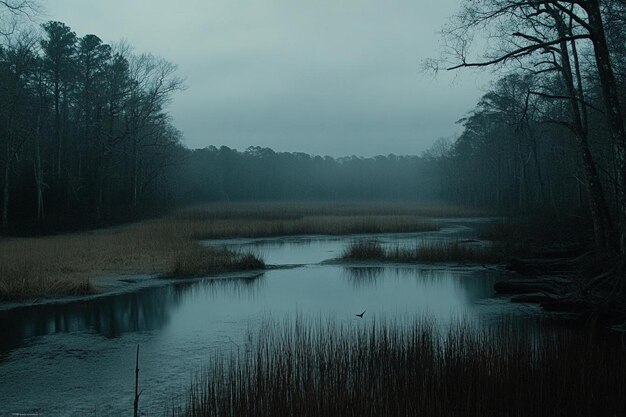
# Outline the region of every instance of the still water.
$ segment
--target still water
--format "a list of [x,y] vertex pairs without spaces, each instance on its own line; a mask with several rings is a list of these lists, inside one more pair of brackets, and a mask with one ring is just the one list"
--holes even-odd
[[[267,263],[278,266],[254,277],[185,280],[174,284],[147,287],[139,291],[66,304],[44,305],[0,312],[0,416],[16,413],[40,413],[48,416],[83,415],[102,416],[132,413],[134,382],[134,350],[140,344],[140,385],[143,390],[140,407],[145,415],[162,415],[169,401],[181,401],[191,380],[216,351],[237,350],[244,342],[247,334],[268,320],[299,317],[328,318],[349,324],[362,325],[374,319],[409,319],[425,313],[442,323],[459,317],[486,322],[514,315],[532,316],[538,313],[535,307],[509,304],[505,299],[495,298],[492,288],[496,280],[505,278],[504,273],[486,269],[415,265],[342,265],[325,262],[340,255],[342,250],[356,237],[320,237],[236,240],[203,243],[208,244],[226,244],[237,249],[255,251],[263,255]],[[451,222],[441,232],[378,236],[380,241],[388,245],[412,245],[427,239],[470,238],[475,231],[472,225]],[[354,315],[365,310],[366,314],[361,320]]]

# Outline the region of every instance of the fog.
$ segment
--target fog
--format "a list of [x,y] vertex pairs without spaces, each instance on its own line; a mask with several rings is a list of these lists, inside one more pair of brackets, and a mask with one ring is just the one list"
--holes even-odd
[[250,146],[266,146],[279,151],[296,151],[330,156],[390,154],[418,154],[431,145],[435,139],[459,134],[461,129],[455,122],[473,107],[486,81],[474,72],[440,74],[436,77],[421,73],[423,59],[438,55],[441,44],[438,32],[458,6],[457,1],[421,2],[403,0],[390,3],[370,0],[341,2],[329,1],[292,2],[284,0],[246,2],[226,0],[188,0],[176,2],[157,0],[91,2],[82,0],[45,1],[46,19],[63,21],[79,34],[96,33],[104,42],[113,43],[121,39],[128,39],[138,52],[149,52],[165,58],[179,66],[179,74],[186,78],[187,89],[175,95],[170,110],[175,126],[183,132],[185,144],[191,148],[223,145],[242,150]]

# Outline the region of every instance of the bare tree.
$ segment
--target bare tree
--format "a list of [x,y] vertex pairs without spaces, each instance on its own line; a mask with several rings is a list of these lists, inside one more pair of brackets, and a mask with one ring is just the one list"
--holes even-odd
[[30,18],[40,12],[39,4],[34,0],[0,0],[0,35],[7,37],[14,33],[21,20]]
[[131,199],[132,208],[137,206],[142,187],[142,171],[141,149],[152,133],[151,126],[158,125],[165,116],[162,111],[164,106],[171,100],[173,93],[184,88],[184,80],[176,75],[177,66],[163,59],[157,58],[150,54],[134,55],[130,61],[130,77],[132,85],[126,115],[127,132],[131,143],[132,161],[132,176]]
[[[482,0],[468,1],[446,30],[447,47],[444,62],[449,62],[448,70],[471,67],[501,66],[512,62],[534,75],[559,74],[565,89],[564,93],[551,94],[544,92],[533,92],[545,98],[569,101],[571,109],[571,118],[564,124],[574,133],[581,151],[597,240],[600,246],[610,246],[612,241],[612,224],[595,163],[588,145],[586,124],[588,103],[584,100],[578,55],[579,43],[592,52],[596,62],[596,72],[600,81],[606,115],[619,171],[623,173],[626,168],[624,157],[626,144],[619,100],[603,25],[603,18],[598,0]],[[620,202],[621,250],[624,251],[624,236],[626,232],[626,200],[623,174],[619,175]],[[470,48],[475,35],[480,31],[487,34],[488,53],[481,58],[471,56]]]
[[4,145],[2,161],[4,168],[3,184],[2,227],[7,228],[9,224],[10,181],[13,165],[29,136],[29,124],[27,119],[28,109],[28,85],[33,62],[35,58],[33,51],[35,42],[26,35],[17,39],[16,44],[9,49],[0,50],[0,55],[7,68],[3,68],[0,84],[0,94],[3,98],[0,103],[0,121],[3,128],[0,135],[3,139]]

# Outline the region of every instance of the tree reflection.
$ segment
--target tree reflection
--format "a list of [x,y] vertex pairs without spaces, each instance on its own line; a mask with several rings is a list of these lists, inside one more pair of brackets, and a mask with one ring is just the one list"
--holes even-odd
[[261,275],[250,278],[217,279],[209,280],[182,282],[174,284],[148,288],[135,292],[98,298],[89,301],[33,306],[0,312],[0,360],[12,350],[21,346],[30,338],[53,334],[87,331],[91,331],[108,338],[115,338],[125,333],[158,330],[167,325],[173,312],[183,303],[185,299],[198,291],[209,291],[213,297],[225,291],[241,295],[245,294],[253,296],[259,284]]

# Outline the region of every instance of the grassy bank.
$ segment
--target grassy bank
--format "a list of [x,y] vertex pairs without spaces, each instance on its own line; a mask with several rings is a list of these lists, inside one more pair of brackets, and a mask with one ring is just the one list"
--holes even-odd
[[14,300],[62,294],[84,294],[94,291],[89,279],[96,276],[124,273],[133,274],[204,275],[227,271],[254,269],[263,265],[261,261],[251,254],[237,254],[217,248],[204,248],[196,242],[203,239],[313,234],[334,234],[435,231],[438,225],[424,216],[434,215],[445,216],[476,215],[480,213],[462,211],[453,207],[432,205],[400,204],[264,203],[215,204],[184,210],[164,218],[97,231],[45,237],[0,239],[0,300]]
[[335,235],[369,233],[383,233],[433,231],[439,228],[434,218],[439,217],[477,216],[478,212],[463,210],[452,206],[425,204],[393,203],[384,204],[378,203],[240,203],[214,204],[192,208],[182,211],[175,216],[176,226],[186,228],[199,239],[238,237],[260,237],[317,234]]
[[408,263],[421,262],[452,262],[475,263],[495,263],[503,260],[503,255],[499,249],[492,247],[480,247],[457,241],[424,241],[416,243],[414,247],[398,247],[386,248],[379,242],[375,240],[362,240],[351,243],[343,252],[341,259],[359,261],[375,261]]
[[444,333],[426,320],[407,325],[376,323],[361,327],[331,324],[320,327],[301,323],[264,327],[249,346],[226,358],[216,358],[211,366],[190,388],[186,404],[171,413],[192,417],[259,416],[434,416],[616,416],[626,414],[624,375],[626,371],[626,352],[623,344],[584,332],[533,329],[516,322],[504,323],[488,330],[476,331],[465,325],[454,325]]
[[177,233],[175,228],[162,229],[140,224],[117,230],[35,238],[0,239],[0,301],[15,300],[55,295],[80,295],[95,292],[89,279],[97,276],[123,274],[160,274],[172,276],[208,275],[222,272],[262,268],[264,263],[251,254],[240,254],[220,248],[203,247],[182,231]]

